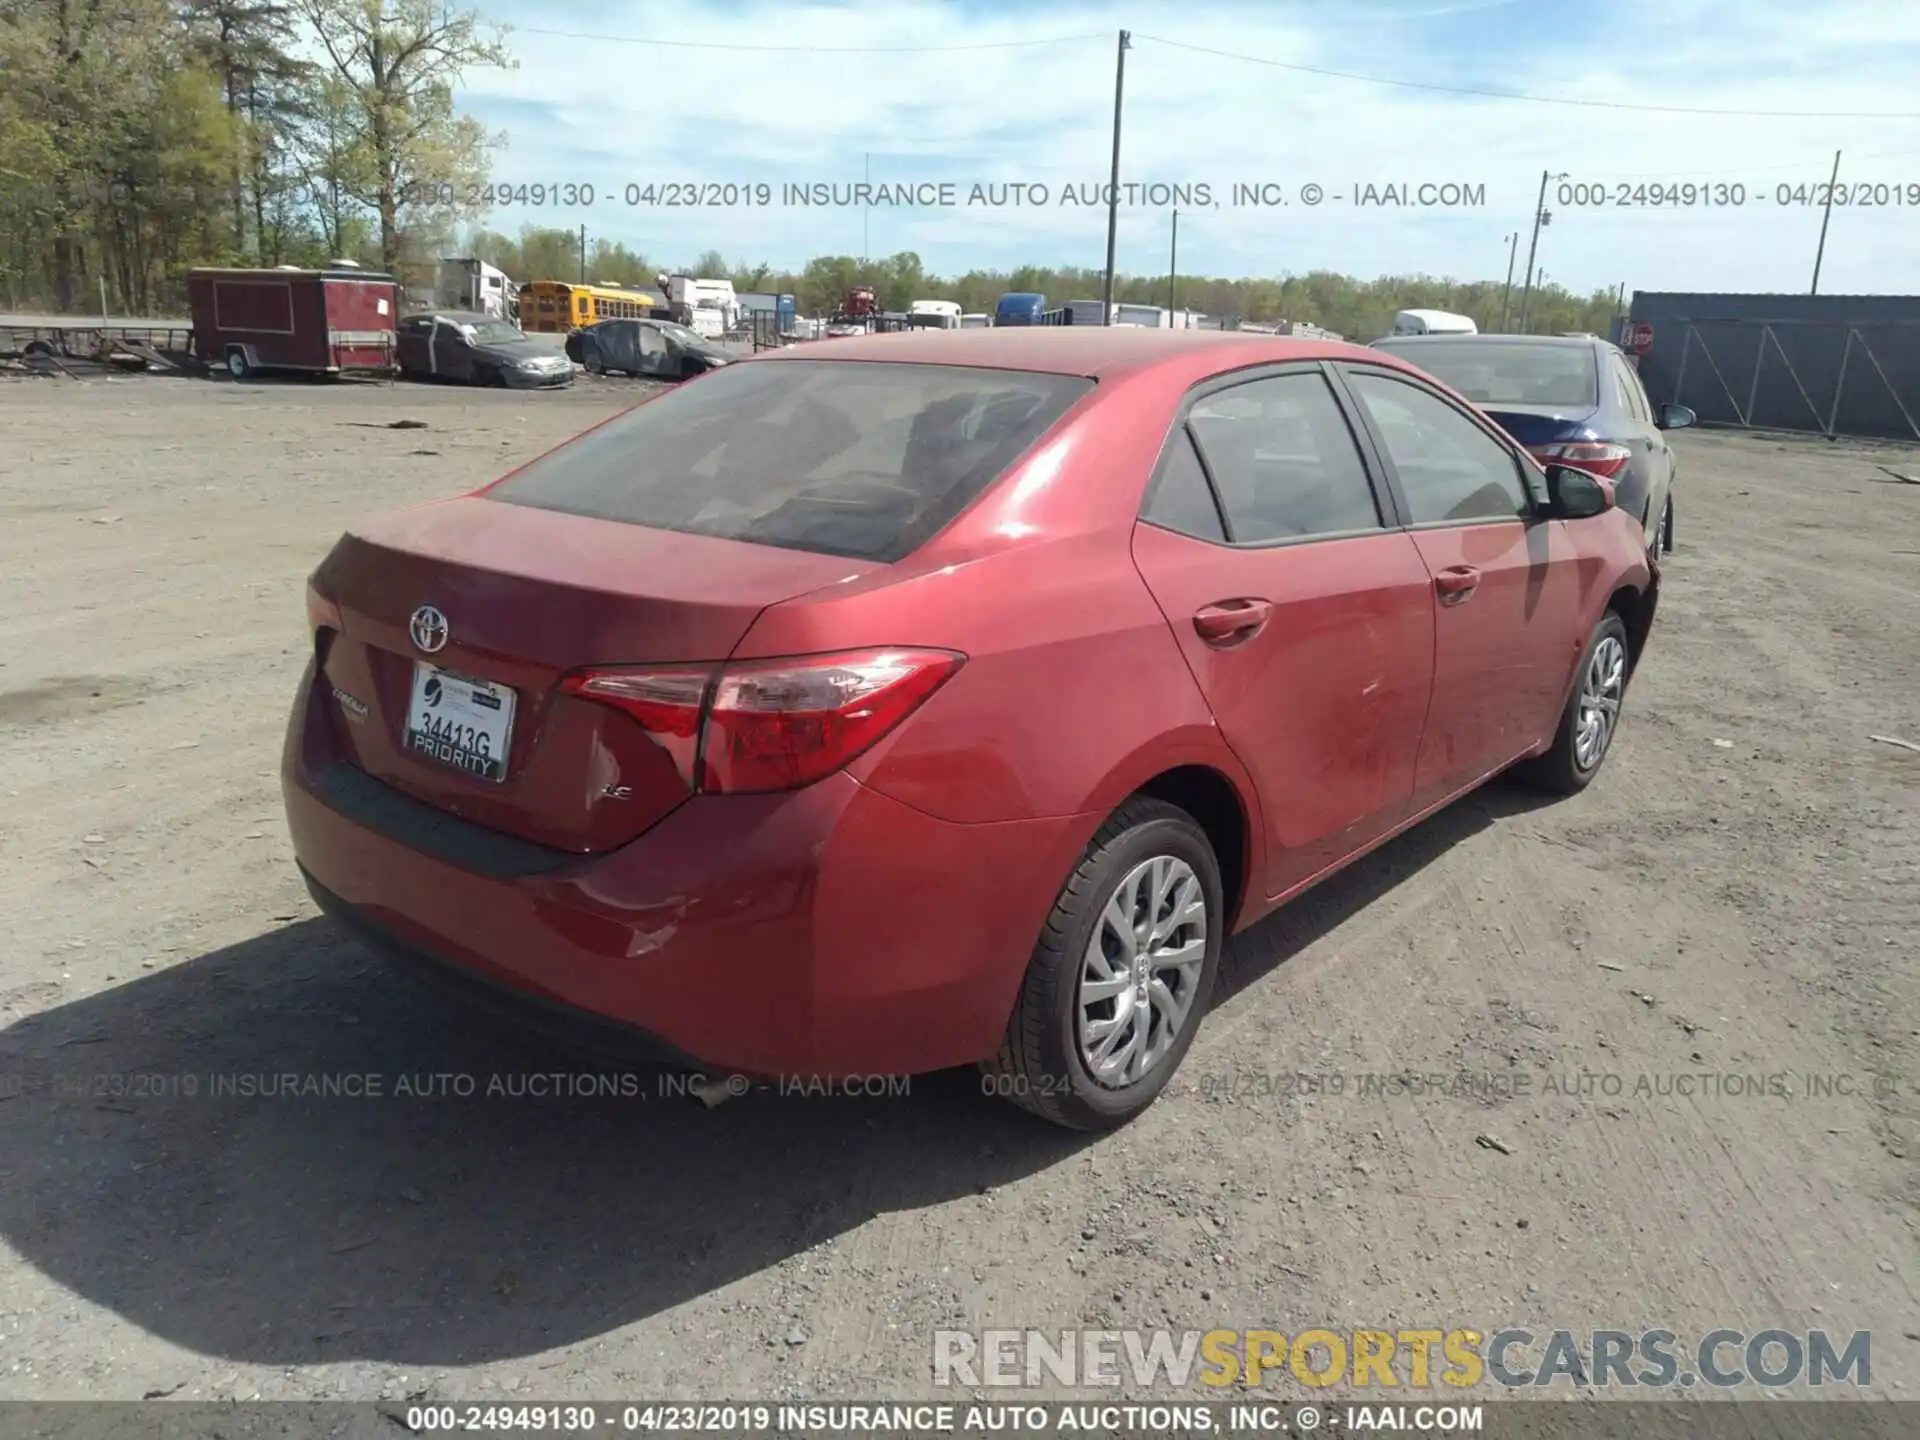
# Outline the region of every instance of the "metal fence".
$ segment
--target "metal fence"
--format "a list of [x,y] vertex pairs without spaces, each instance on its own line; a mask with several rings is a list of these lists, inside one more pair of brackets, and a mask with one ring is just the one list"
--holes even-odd
[[1920,440],[1920,305],[1907,297],[1886,297],[1870,307],[1856,303],[1869,297],[1796,297],[1678,297],[1710,303],[1680,306],[1634,303],[1632,320],[1653,326],[1653,343],[1639,361],[1639,372],[1652,400],[1687,405],[1707,424],[1849,436]]

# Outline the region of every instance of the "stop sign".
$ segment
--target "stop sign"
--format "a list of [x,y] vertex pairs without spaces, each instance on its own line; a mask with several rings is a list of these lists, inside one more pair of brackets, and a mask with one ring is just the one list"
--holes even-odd
[[1645,323],[1631,326],[1628,338],[1628,347],[1634,354],[1645,354],[1652,346],[1654,334],[1653,327]]

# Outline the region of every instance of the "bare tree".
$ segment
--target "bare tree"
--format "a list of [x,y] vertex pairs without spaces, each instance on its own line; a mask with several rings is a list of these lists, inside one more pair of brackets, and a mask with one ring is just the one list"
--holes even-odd
[[455,10],[440,0],[296,0],[297,9],[312,28],[329,65],[348,86],[355,143],[364,149],[366,166],[351,166],[337,179],[350,196],[374,211],[378,221],[382,264],[396,272],[403,261],[402,209],[461,211],[463,197],[478,189],[491,143],[478,124],[454,111],[453,88],[464,72],[476,66],[514,68],[501,31],[484,31],[475,12]]

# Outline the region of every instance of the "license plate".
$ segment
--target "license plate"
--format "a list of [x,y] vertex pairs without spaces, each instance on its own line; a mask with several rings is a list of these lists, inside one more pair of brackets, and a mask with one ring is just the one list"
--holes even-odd
[[416,661],[406,728],[407,749],[495,783],[504,780],[516,698],[512,688],[462,676]]

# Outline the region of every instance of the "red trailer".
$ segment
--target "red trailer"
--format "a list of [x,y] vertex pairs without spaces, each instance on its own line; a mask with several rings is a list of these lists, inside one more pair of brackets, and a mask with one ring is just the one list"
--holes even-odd
[[345,268],[306,270],[288,267],[275,269],[193,269],[187,276],[193,327],[192,354],[210,366],[224,368],[237,379],[272,370],[301,371],[331,376],[353,371],[392,374],[395,369],[396,322],[401,288],[393,276]]

